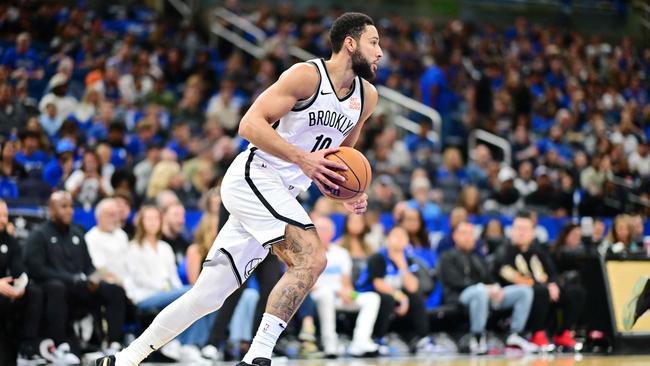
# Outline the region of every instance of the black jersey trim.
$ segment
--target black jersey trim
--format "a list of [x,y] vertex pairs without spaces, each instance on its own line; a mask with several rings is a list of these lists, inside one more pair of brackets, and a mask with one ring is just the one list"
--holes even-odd
[[271,239],[267,241],[262,244],[262,247],[266,248],[272,245],[284,240],[285,239],[285,235],[283,235],[276,238],[272,239]]
[[255,154],[254,153],[257,149],[256,147],[252,147],[247,161],[245,165],[245,179],[249,186],[260,201],[275,218],[284,222],[301,228],[306,230],[315,226],[312,224],[303,224],[290,218],[280,215],[264,197],[255,185],[253,181],[250,176],[250,165],[252,161]]
[[222,248],[219,248],[220,252],[224,254],[227,258],[231,265],[231,267],[235,276],[239,286],[241,287],[242,283],[242,280],[231,253],[229,253],[226,249]]
[[354,94],[356,83],[356,79],[357,78],[353,79],[352,85],[349,92],[343,98],[339,98],[337,94],[336,95],[336,90],[332,82],[327,69],[324,59],[321,58],[320,60],[323,66],[325,73],[334,93],[339,101],[342,102],[346,100]]
[[359,117],[359,121],[357,122],[360,122],[363,115],[364,105],[364,98],[363,79],[360,77],[358,77],[359,79],[360,92],[361,106]]
[[321,73],[319,69],[317,64],[311,61],[306,62],[309,63],[313,65],[316,69],[318,74],[319,80],[318,85],[311,99],[307,104],[303,106],[297,107],[294,106],[291,110],[293,112],[297,112],[302,111],[310,107],[316,100],[318,96],[320,89],[322,80]]

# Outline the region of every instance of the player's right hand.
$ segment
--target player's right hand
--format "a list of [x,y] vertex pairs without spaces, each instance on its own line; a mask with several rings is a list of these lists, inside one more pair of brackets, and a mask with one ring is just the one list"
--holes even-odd
[[301,169],[317,186],[322,193],[328,190],[324,187],[329,187],[333,189],[340,189],[336,181],[344,182],[345,178],[339,174],[336,173],[335,170],[347,170],[347,166],[343,164],[331,161],[325,158],[326,155],[337,152],[340,148],[328,148],[306,154],[302,160],[298,164]]

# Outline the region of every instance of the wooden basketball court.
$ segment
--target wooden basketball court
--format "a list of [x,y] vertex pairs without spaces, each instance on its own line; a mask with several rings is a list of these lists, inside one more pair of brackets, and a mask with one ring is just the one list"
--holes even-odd
[[[519,356],[515,357],[501,356],[494,357],[486,356],[475,357],[469,356],[433,356],[425,358],[420,357],[398,358],[363,359],[319,360],[295,360],[280,362],[274,361],[272,366],[380,366],[384,365],[397,366],[513,366],[631,366],[650,366],[650,355],[638,356],[602,356],[576,355],[560,356],[552,355],[550,356]],[[220,362],[214,366],[234,366],[237,362]],[[168,363],[159,365],[190,365],[188,364],[173,364]],[[143,364],[152,366],[155,364]]]

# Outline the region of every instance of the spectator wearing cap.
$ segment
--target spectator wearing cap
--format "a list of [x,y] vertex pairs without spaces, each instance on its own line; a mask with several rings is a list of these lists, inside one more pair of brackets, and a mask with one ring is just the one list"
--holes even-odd
[[520,195],[518,191],[514,186],[514,180],[516,177],[516,172],[510,166],[504,166],[499,170],[498,177],[499,187],[484,204],[484,210],[487,212],[492,212],[509,213],[514,214],[521,204]]
[[39,103],[39,110],[42,114],[47,112],[47,105],[50,103],[54,103],[56,107],[57,115],[61,120],[65,120],[68,116],[73,115],[78,105],[78,102],[76,98],[68,94],[69,79],[64,73],[57,73],[50,80],[48,84],[50,92],[41,99]]
[[16,152],[15,159],[25,170],[28,174],[32,171],[41,171],[44,166],[49,160],[49,155],[39,148],[39,134],[33,131],[28,130],[24,130],[19,133],[20,143],[20,149]]
[[525,202],[529,205],[551,209],[556,204],[557,192],[550,178],[548,168],[544,166],[540,166],[535,169],[535,174],[537,181],[537,189],[525,198]]
[[43,171],[43,180],[49,184],[51,188],[62,189],[64,183],[72,173],[74,167],[75,145],[70,141],[66,139],[60,139],[55,148],[56,157],[48,162]]

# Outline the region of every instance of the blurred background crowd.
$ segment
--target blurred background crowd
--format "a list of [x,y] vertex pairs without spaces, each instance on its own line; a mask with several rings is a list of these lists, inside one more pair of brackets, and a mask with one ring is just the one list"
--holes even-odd
[[[371,14],[379,31],[384,54],[375,82],[436,109],[442,121],[434,139],[428,137],[437,128],[421,116],[409,113],[420,131],[407,132],[397,126],[390,110],[380,106],[367,123],[357,147],[369,158],[375,178],[369,191],[369,214],[345,217],[338,205],[322,197],[314,187],[298,197],[315,218],[331,218],[332,236],[323,240],[337,242],[350,258],[344,265],[346,302],[365,290],[363,278],[388,276],[391,246],[402,247],[423,288],[407,288],[397,299],[400,320],[419,307],[433,319],[406,344],[406,351],[453,352],[460,345],[473,352],[486,353],[482,329],[437,324],[433,312],[458,303],[458,293],[472,282],[536,285],[534,299],[526,326],[509,333],[527,335],[534,346],[576,348],[574,329],[582,339],[601,326],[578,315],[589,298],[582,281],[562,274],[580,270],[576,256],[648,257],[650,249],[647,215],[650,211],[650,51],[626,37],[611,39],[539,24],[521,16],[509,24],[482,24],[452,19],[443,21]],[[226,0],[225,8],[264,31],[263,57],[254,58],[231,43],[212,39],[201,25],[167,11],[161,13],[138,1],[127,6],[63,1],[10,1],[0,4],[0,198],[7,203],[9,220],[0,216],[0,230],[17,242],[15,248],[26,255],[14,255],[1,270],[10,278],[27,272],[31,280],[24,294],[1,295],[31,304],[28,308],[42,315],[15,326],[28,336],[15,346],[24,358],[44,356],[73,361],[89,343],[108,353],[128,341],[123,334],[137,334],[146,318],[184,292],[194,282],[218,228],[220,212],[219,182],[231,161],[248,143],[237,136],[238,121],[258,94],[274,82],[283,70],[298,61],[288,50],[295,46],[319,57],[329,57],[328,31],[332,21],[346,9],[255,4]],[[238,355],[250,341],[257,304],[265,302],[263,282],[246,287],[232,319],[250,319],[248,323],[207,318],[166,351],[166,356],[199,360]],[[301,343],[298,352],[285,341],[285,353],[291,356],[344,355],[314,324],[323,323],[322,303],[316,295],[311,309],[308,304],[294,334]],[[443,252],[475,253],[478,262],[485,261],[485,274],[461,285],[445,282]],[[531,245],[541,252],[543,277],[509,265],[511,247],[528,254]],[[406,340],[411,329],[380,322],[374,326],[374,338],[395,352],[394,331]],[[469,137],[478,129],[506,139],[507,150],[489,143],[469,144]],[[42,227],[26,223],[21,210],[48,206],[49,217]],[[543,319],[558,306],[574,318],[552,330]],[[477,338],[439,337],[426,345],[420,342],[435,331],[476,334]],[[522,208],[528,213],[518,215],[535,233],[529,239],[511,224]],[[71,242],[72,252],[53,253],[47,242]],[[81,299],[95,310],[71,311],[80,304],[69,299]],[[384,295],[378,312],[393,313]],[[561,296],[547,285],[561,282]],[[334,279],[335,292],[341,294],[341,278]],[[336,318],[344,330],[346,316]]]

